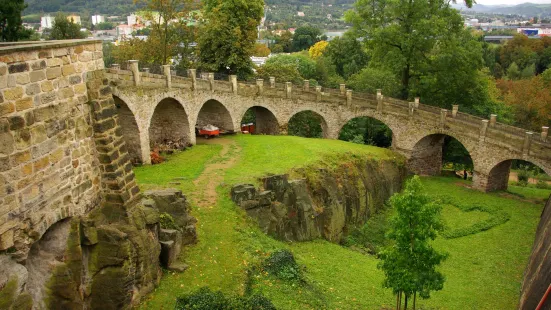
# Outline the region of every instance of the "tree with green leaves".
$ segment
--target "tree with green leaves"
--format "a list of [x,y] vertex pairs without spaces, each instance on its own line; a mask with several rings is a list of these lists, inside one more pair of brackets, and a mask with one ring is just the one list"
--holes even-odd
[[153,37],[151,41],[155,43],[157,52],[154,62],[161,65],[169,64],[170,58],[175,56],[175,50],[181,40],[178,34],[182,34],[181,28],[186,28],[187,19],[191,18],[190,13],[193,0],[134,0],[134,3],[142,3],[146,5],[146,8],[144,16],[147,21],[151,22],[151,34],[148,36]]
[[23,0],[0,0],[0,42],[10,42],[29,39],[31,37],[32,31],[25,29],[22,25],[21,13],[27,6]]
[[310,26],[303,26],[296,29],[294,35],[293,33],[292,46],[294,51],[298,51],[307,50],[317,42],[321,41],[321,36],[322,34],[320,29]]
[[330,42],[326,49],[326,55],[330,57],[336,67],[337,73],[344,78],[347,79],[352,75],[358,72],[368,64],[368,56],[361,43],[354,37],[347,32],[343,37],[337,37]]
[[463,20],[458,11],[452,8],[447,0],[419,0],[413,1],[391,0],[357,0],[354,11],[349,11],[346,16],[347,20],[353,24],[354,34],[359,37],[363,37],[372,55],[372,59],[395,72],[401,78],[403,99],[408,99],[412,81],[420,71],[425,69],[440,45],[463,31]]
[[50,36],[49,40],[57,40],[78,39],[82,39],[86,37],[84,33],[80,31],[80,26],[72,20],[68,20],[67,16],[59,12],[55,17]]
[[430,241],[435,239],[439,230],[443,227],[440,218],[441,207],[424,192],[419,176],[415,176],[406,182],[404,192],[394,195],[389,202],[396,213],[392,218],[388,235],[394,244],[380,253],[381,261],[378,266],[386,274],[382,286],[392,289],[397,298],[396,303],[396,309],[401,309],[402,301],[407,309],[409,301],[413,300],[413,308],[415,310],[417,295],[424,299],[429,298],[431,291],[442,290],[445,278],[436,268],[448,256],[437,251],[431,246]]
[[253,53],[258,33],[257,28],[264,13],[264,0],[204,0],[204,17],[205,21],[200,27],[198,39],[198,53],[200,68],[211,71],[237,75],[241,78],[246,78],[252,75],[253,71],[253,65],[250,57]]

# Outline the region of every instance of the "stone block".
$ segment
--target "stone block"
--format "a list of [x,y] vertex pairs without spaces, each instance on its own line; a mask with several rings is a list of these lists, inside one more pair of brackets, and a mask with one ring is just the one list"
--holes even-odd
[[10,164],[15,167],[27,162],[28,162],[32,159],[31,152],[27,150],[25,151],[19,152],[10,156]]
[[35,121],[39,122],[48,120],[52,118],[55,114],[55,111],[54,106],[44,106],[34,110],[34,117]]
[[85,94],[87,91],[86,85],[84,84],[79,84],[74,86],[74,92],[77,94]]
[[49,58],[53,57],[53,53],[52,50],[41,50],[43,51],[39,51],[38,56],[41,59]]
[[52,68],[48,68],[46,71],[47,79],[50,80],[56,79],[62,75],[62,71],[61,67],[54,67]]
[[[11,166],[9,156],[3,155],[1,154],[2,152],[0,151],[0,172],[3,172],[11,169]],[[1,174],[0,176],[1,178]]]
[[81,62],[86,62],[90,61],[94,59],[94,55],[93,52],[89,52],[87,51],[80,54],[79,53],[78,60]]
[[8,70],[7,64],[4,63],[0,63],[0,76],[5,76],[7,74]]
[[26,95],[31,96],[39,94],[41,92],[41,88],[39,83],[32,83],[34,84],[30,84],[25,87],[25,91]]
[[49,159],[50,158],[46,156],[34,162],[33,163],[33,167],[35,171],[39,171],[45,168],[50,164]]
[[0,76],[0,89],[4,89],[7,88],[8,84],[8,76],[6,75],[2,76]]
[[40,84],[40,85],[43,92],[49,92],[53,90],[54,88],[53,82],[51,81],[45,81]]
[[40,104],[49,104],[54,102],[57,100],[57,96],[56,92],[50,92],[48,93],[44,93],[40,95]]
[[8,118],[10,130],[17,130],[22,129],[25,125],[25,121],[23,117],[18,115],[16,115]]
[[61,100],[68,99],[66,98],[71,98],[74,96],[74,92],[72,88],[63,88],[58,91],[58,98]]
[[11,113],[15,112],[15,105],[12,103],[9,102],[7,103],[0,104],[0,117],[2,117]]
[[68,48],[60,48],[56,49],[53,49],[53,56],[55,57],[64,56],[69,54],[69,52]]
[[42,71],[34,71],[29,74],[30,78],[30,81],[34,83],[35,82],[41,81],[46,79],[46,74],[44,70],[40,70]]
[[11,74],[24,72],[29,71],[29,64],[27,63],[16,63],[8,66],[8,72]]
[[62,72],[63,76],[68,76],[76,73],[75,68],[75,66],[71,64],[67,65],[64,65],[62,68]]
[[24,92],[22,87],[15,87],[13,88],[12,88],[4,90],[4,98],[7,100],[16,100],[22,98]]
[[[15,147],[20,150],[25,149],[27,149],[31,144],[31,134],[29,129],[26,128],[15,132],[13,137],[12,138],[12,139],[15,143]],[[0,141],[2,136],[0,134]]]
[[34,71],[46,69],[47,65],[47,64],[46,60],[39,60],[31,63],[31,67],[33,70]]
[[32,140],[31,138],[32,144],[37,144],[42,142],[46,140],[47,138],[46,130],[45,129],[44,125],[36,125],[31,128],[31,134]]
[[25,72],[26,73],[22,73],[14,75],[16,78],[16,80],[17,84],[21,85],[25,85],[29,83],[30,83],[30,77],[29,73]]
[[26,97],[28,98],[21,99],[16,101],[15,104],[17,111],[21,111],[33,108],[34,104],[33,103],[33,99],[30,97]]
[[254,199],[256,195],[256,189],[254,185],[250,184],[240,184],[233,187],[232,186],[231,194],[232,200],[238,204],[239,204],[244,201],[248,201]]
[[9,133],[0,133],[0,145],[2,146],[0,149],[0,154],[7,155],[11,154],[13,152],[14,148],[14,140],[13,136]]
[[59,67],[63,65],[63,62],[61,58],[51,58],[46,60],[47,66],[48,67]]

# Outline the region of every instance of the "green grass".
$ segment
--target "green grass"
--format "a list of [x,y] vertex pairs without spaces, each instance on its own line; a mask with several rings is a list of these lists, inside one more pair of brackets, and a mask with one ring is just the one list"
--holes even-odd
[[[289,137],[238,136],[232,137],[243,149],[236,165],[226,171],[224,184],[218,187],[219,204],[213,208],[193,208],[193,215],[198,218],[199,244],[186,249],[182,259],[191,266],[187,271],[181,274],[166,273],[157,289],[141,305],[141,309],[173,309],[176,297],[204,286],[230,294],[243,294],[247,288],[265,294],[280,309],[379,309],[392,306],[395,300],[390,291],[382,288],[383,274],[377,268],[378,259],[323,240],[288,244],[274,240],[261,232],[254,223],[229,198],[230,185],[239,182],[250,182],[267,173],[283,173],[306,164],[310,164],[336,153],[343,154],[348,152],[372,158],[393,158],[393,153],[385,150],[336,141]],[[451,204],[481,204],[493,211],[506,212],[510,215],[509,221],[482,232],[454,239],[439,238],[433,243],[436,248],[450,255],[440,268],[447,279],[443,290],[432,294],[431,300],[419,300],[418,309],[514,309],[517,305],[521,280],[531,248],[535,231],[543,205],[534,201],[549,196],[549,191],[511,187],[508,193],[485,194],[468,188],[458,178],[422,178],[427,191],[446,197]],[[216,162],[221,160],[216,155],[220,150],[220,146],[204,145],[171,157],[169,162],[158,166],[138,168],[136,172],[139,184],[149,186],[164,186],[176,176],[185,176],[181,189],[193,189],[192,181],[201,173],[207,161]],[[294,253],[298,263],[304,266],[308,285],[284,282],[262,273],[246,274],[251,267],[257,265],[273,251],[281,248],[288,248]],[[453,206],[444,206],[443,217],[449,226],[456,228],[466,227],[488,218],[489,213],[478,211],[464,212]],[[184,192],[190,197],[196,197],[198,193],[192,190]],[[233,151],[227,156],[238,156]]]
[[328,156],[336,156],[350,153],[367,158],[380,158],[387,159],[399,157],[396,154],[386,149],[350,143],[338,140],[318,139],[307,139],[291,136],[281,136],[275,137],[252,135],[238,135],[231,138],[236,140],[242,146],[241,159],[237,165],[227,171],[225,179],[227,183],[233,184],[241,182],[248,182],[269,173],[274,174],[286,173],[293,168],[302,167],[311,163],[322,160]]
[[[175,186],[187,192],[194,190],[192,181],[198,177],[204,169],[206,163],[211,160],[219,153],[222,148],[220,145],[197,145],[183,152],[177,152],[171,155],[165,156],[166,160],[163,164],[135,167],[134,170],[139,185],[142,190],[156,189],[166,187],[174,187],[174,186],[167,183],[174,182],[181,183],[181,186]],[[177,178],[181,178],[181,180],[174,180]]]

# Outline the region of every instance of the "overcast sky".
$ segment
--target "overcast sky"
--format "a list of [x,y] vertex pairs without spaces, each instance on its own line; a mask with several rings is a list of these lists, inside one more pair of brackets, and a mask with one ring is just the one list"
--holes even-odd
[[[514,5],[528,2],[535,3],[551,3],[551,0],[477,0],[475,1],[479,4],[490,5],[496,5],[500,4],[509,5]],[[460,3],[460,0],[456,2]]]

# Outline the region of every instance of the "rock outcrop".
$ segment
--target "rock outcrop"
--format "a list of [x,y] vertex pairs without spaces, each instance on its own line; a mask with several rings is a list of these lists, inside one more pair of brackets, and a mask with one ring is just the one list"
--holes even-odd
[[[536,237],[529,262],[525,272],[524,280],[521,291],[520,305],[518,309],[525,310],[530,310],[535,309],[538,304],[551,284],[551,197],[550,197],[542,213],[541,219],[536,233]],[[544,304],[542,309],[551,309],[551,295]]]
[[360,159],[351,157],[349,162],[343,162],[337,167],[314,168],[309,167],[292,172],[293,180],[287,175],[274,175],[262,179],[262,187],[258,189],[253,184],[243,184],[234,186],[231,192],[232,200],[247,212],[249,216],[255,219],[264,232],[278,239],[288,241],[304,241],[322,238],[334,242],[340,241],[351,225],[363,225],[372,213],[384,206],[386,200],[394,193],[400,190],[407,173],[403,164],[398,161],[383,160],[379,161]]
[[[165,235],[176,236],[169,242],[179,251],[171,253],[173,262],[185,244],[196,240],[195,227],[196,220],[189,215],[189,206],[181,192],[176,190],[165,190],[157,192],[148,192],[142,203],[128,210],[127,215],[116,221],[112,221],[112,215],[105,215],[106,209],[96,209],[86,216],[75,217],[61,221],[51,226],[41,239],[34,243],[25,261],[18,261],[8,254],[0,255],[0,264],[9,268],[0,268],[0,309],[125,309],[136,303],[145,294],[151,291],[161,278],[160,260],[163,246],[162,238],[172,238]],[[160,216],[163,212],[170,212],[176,224],[174,231],[161,228]]]

